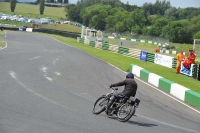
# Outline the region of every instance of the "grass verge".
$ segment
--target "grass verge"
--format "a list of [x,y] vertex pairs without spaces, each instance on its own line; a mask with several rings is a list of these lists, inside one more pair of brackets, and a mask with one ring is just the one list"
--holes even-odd
[[5,45],[5,43],[1,41],[0,42],[0,47],[4,47]]
[[3,38],[5,36],[4,33],[5,32],[0,31],[0,38]]
[[159,75],[163,77],[179,84],[185,86],[185,87],[197,92],[200,93],[200,81],[194,79],[190,77],[180,74],[179,75],[175,74],[175,69],[169,68],[155,64],[147,62],[140,61],[140,60],[125,56],[115,53],[114,53],[104,50],[97,49],[89,46],[78,43],[76,39],[68,38],[56,35],[48,35],[60,41],[72,46],[80,49],[103,60],[108,62],[119,68],[124,71],[129,71],[129,67],[132,63],[137,65],[149,71]]
[[44,13],[43,15],[40,15],[39,9],[39,5],[27,4],[21,3],[17,3],[16,6],[14,13],[12,11],[11,13],[10,6],[10,2],[0,2],[0,12],[4,13],[5,14],[13,14],[15,13],[17,15],[24,15],[22,16],[27,17],[29,16],[34,18],[37,17],[43,18],[44,17],[50,17],[55,20],[63,19],[66,18],[65,15],[66,14],[63,7],[49,7],[45,6]]

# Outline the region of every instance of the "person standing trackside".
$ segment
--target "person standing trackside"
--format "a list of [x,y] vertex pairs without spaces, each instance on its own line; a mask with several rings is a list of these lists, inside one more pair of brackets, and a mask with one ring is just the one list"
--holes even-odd
[[182,49],[178,55],[177,53],[177,61],[176,70],[176,74],[180,74],[181,63],[185,58],[185,54],[184,56],[183,51]]

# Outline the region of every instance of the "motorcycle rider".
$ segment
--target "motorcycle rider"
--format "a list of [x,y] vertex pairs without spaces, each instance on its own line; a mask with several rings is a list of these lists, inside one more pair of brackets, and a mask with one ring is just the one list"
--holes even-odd
[[[130,72],[128,74],[127,72],[126,79],[120,82],[113,84],[112,84],[108,87],[112,88],[111,87],[123,86],[124,84],[124,89],[122,93],[123,96],[124,94],[124,96],[129,98],[130,96],[135,97],[137,89],[137,84],[135,80],[134,79],[134,74]],[[107,105],[107,112],[109,112],[113,109],[110,108],[113,103],[117,97],[113,95],[110,99]]]

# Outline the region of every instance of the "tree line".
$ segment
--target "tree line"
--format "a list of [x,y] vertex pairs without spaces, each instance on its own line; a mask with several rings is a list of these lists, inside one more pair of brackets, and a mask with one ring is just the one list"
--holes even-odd
[[[45,5],[45,0],[36,0],[35,4],[39,4],[40,5],[39,10],[40,14],[42,15],[44,13]],[[10,4],[11,13],[12,12],[14,12],[17,4],[19,2],[16,0],[9,0]],[[6,2],[7,2],[7,1],[6,0]]]
[[135,5],[129,5],[129,3],[124,4],[119,0],[79,0],[76,4],[72,4],[65,7],[66,14],[66,18],[69,20],[81,23],[89,27],[104,31],[120,32],[124,32],[138,34],[148,35],[161,37],[170,39],[171,42],[180,43],[192,43],[194,39],[200,39],[200,8],[195,8],[191,7],[185,8],[176,8],[171,5],[170,1],[164,0],[158,0],[154,3],[149,3],[147,2],[142,5],[144,6],[139,7]]

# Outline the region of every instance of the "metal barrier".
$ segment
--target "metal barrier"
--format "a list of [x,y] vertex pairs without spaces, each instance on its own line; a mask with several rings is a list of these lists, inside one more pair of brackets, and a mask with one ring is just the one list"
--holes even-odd
[[176,69],[177,62],[177,58],[173,58],[172,68],[175,68]]
[[147,62],[151,62],[154,63],[155,55],[155,53],[147,53]]
[[107,43],[103,43],[102,46],[102,50],[109,50],[109,44]]
[[94,47],[95,47],[95,41],[90,41],[89,44],[89,46]]
[[127,55],[129,52],[129,48],[121,47],[122,46],[118,47],[118,53],[120,54]]
[[85,39],[81,38],[79,40],[80,43],[84,44],[84,40]]
[[142,50],[134,49],[129,48],[129,52],[127,56],[134,57],[132,58],[140,59],[140,51]]

